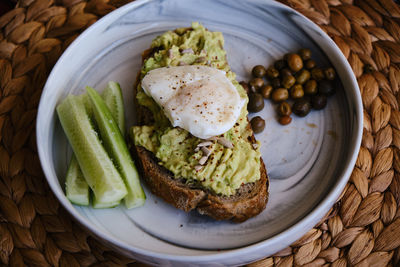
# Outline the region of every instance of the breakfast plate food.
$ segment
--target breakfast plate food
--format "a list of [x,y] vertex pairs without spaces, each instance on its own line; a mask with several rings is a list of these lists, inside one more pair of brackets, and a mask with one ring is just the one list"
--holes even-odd
[[[338,48],[317,26],[296,12],[278,3],[258,0],[236,1],[153,0],[133,2],[104,17],[79,36],[64,53],[50,75],[43,92],[37,122],[38,149],[43,169],[50,186],[64,207],[85,227],[101,240],[124,254],[149,263],[160,264],[172,263],[208,265],[213,263],[230,264],[243,264],[274,253],[298,239],[322,218],[341,193],[353,168],[361,140],[362,124],[361,102],[356,81],[348,64]],[[265,130],[255,136],[261,146],[251,147],[260,153],[268,171],[269,183],[269,196],[266,208],[258,210],[243,223],[236,223],[230,220],[217,221],[194,210],[186,212],[167,203],[165,196],[158,197],[142,179],[142,184],[147,198],[143,206],[128,210],[122,205],[109,209],[96,209],[72,205],[66,198],[64,192],[65,176],[71,155],[71,150],[56,114],[56,106],[70,94],[80,95],[88,85],[100,91],[112,80],[120,83],[123,92],[127,130],[144,122],[135,99],[138,92],[134,85],[137,81],[136,76],[142,68],[142,52],[148,49],[157,37],[175,29],[191,27],[192,22],[198,22],[208,30],[221,33],[228,67],[236,74],[236,81],[249,80],[252,67],[256,65],[268,66],[286,53],[305,47],[310,48],[319,66],[335,66],[338,78],[335,82],[337,92],[324,110],[310,113],[307,117],[294,119],[290,125],[282,127],[277,121],[273,105],[266,100],[264,109],[257,114],[266,120]],[[236,168],[249,170],[248,165],[242,164],[244,157],[237,163]],[[207,63],[202,71],[217,76]],[[222,134],[215,131],[217,127],[205,127],[214,135]],[[137,128],[129,134],[137,136],[141,129]],[[141,142],[137,147],[146,147],[147,142]],[[163,164],[168,165],[171,161],[165,160]],[[152,88],[147,87],[150,96]],[[216,191],[225,186],[215,187]],[[191,66],[181,63],[181,67]],[[237,107],[241,104],[237,98]],[[184,72],[191,72],[188,67]],[[249,114],[250,119],[255,115]]]
[[265,207],[268,197],[268,179],[265,167],[260,155],[259,144],[256,140],[247,117],[247,93],[237,81],[226,60],[226,53],[223,46],[224,40],[221,32],[210,32],[198,23],[192,23],[191,27],[178,29],[164,33],[156,38],[144,55],[142,68],[135,86],[136,92],[138,126],[131,127],[131,135],[143,174],[142,176],[153,193],[159,196],[176,207],[188,212],[193,210],[218,220],[230,220],[242,222],[260,213]]

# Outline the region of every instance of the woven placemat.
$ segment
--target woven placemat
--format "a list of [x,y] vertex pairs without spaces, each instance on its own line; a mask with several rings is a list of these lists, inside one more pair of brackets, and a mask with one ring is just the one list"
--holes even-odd
[[[273,256],[249,265],[252,266],[291,266],[296,265],[319,266],[400,266],[400,107],[400,7],[390,0],[341,0],[288,0],[282,2],[296,9],[315,22],[332,37],[350,63],[359,83],[364,106],[364,129],[362,145],[353,173],[340,199],[322,221],[297,242]],[[20,0],[15,9],[0,17],[0,236],[0,264],[14,266],[126,266],[145,266],[118,254],[96,241],[75,224],[50,191],[40,167],[35,140],[35,124],[38,102],[46,79],[51,69],[65,48],[85,29],[101,17],[129,1],[123,0]]]

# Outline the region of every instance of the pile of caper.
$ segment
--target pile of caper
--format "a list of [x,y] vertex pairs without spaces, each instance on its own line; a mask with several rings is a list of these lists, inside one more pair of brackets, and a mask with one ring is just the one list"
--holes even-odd
[[[335,88],[331,81],[335,79],[336,75],[335,70],[331,67],[322,69],[316,66],[316,62],[311,57],[311,53],[310,49],[301,49],[296,53],[290,53],[285,55],[282,59],[275,61],[275,63],[267,68],[261,65],[254,66],[252,70],[253,79],[248,82],[242,82],[240,83],[247,92],[249,96],[248,110],[251,112],[258,112],[264,108],[264,99],[270,99],[277,104],[277,112],[279,116],[279,123],[283,125],[289,124],[292,120],[291,116],[292,112],[298,116],[303,117],[307,115],[311,109],[319,110],[324,108],[327,103],[327,97],[335,93]],[[266,125],[259,122],[261,118],[258,116],[251,121],[251,126]],[[252,129],[257,133],[263,130],[258,127]]]

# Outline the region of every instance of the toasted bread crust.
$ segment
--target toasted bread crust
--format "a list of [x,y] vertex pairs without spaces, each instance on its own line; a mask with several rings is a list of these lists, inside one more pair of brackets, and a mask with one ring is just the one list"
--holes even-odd
[[236,195],[229,197],[224,197],[216,195],[206,190],[192,188],[188,185],[184,183],[182,179],[176,179],[172,173],[162,166],[158,164],[158,161],[151,152],[140,146],[135,146],[140,165],[140,170],[148,186],[154,194],[162,198],[167,202],[187,212],[195,209],[201,214],[207,215],[217,220],[232,220],[236,222],[242,222],[258,214],[265,208],[268,198],[268,191],[269,183],[264,163],[261,159],[260,173],[262,177],[254,183],[244,185],[238,191]]
[[[265,208],[268,198],[269,181],[263,160],[261,158],[260,171],[260,179],[253,183],[245,184],[240,187],[235,195],[229,197],[217,195],[205,189],[194,188],[184,182],[184,178],[174,177],[174,174],[162,166],[158,164],[158,160],[153,153],[140,146],[133,146],[136,159],[139,164],[139,170],[151,191],[155,194],[174,206],[187,212],[195,209],[201,214],[207,215],[217,220],[231,220],[235,222],[242,222],[257,215]],[[135,96],[136,112],[138,125],[151,125],[153,121],[150,111],[145,107],[138,105]],[[147,50],[142,54],[144,60],[152,53]],[[257,142],[253,134],[248,141],[253,144]],[[140,73],[138,73],[135,88],[135,92],[140,80]]]

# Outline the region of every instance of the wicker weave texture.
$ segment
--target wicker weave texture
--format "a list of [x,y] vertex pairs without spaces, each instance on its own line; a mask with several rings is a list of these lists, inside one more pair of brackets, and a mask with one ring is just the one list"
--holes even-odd
[[[283,0],[282,2],[301,12],[320,26],[334,40],[350,63],[359,83],[364,107],[364,128],[362,146],[352,175],[340,199],[320,223],[294,244],[273,256],[249,265],[257,266],[400,266],[400,92],[400,7],[391,0],[341,0]],[[15,9],[0,17],[0,240],[0,264],[12,266],[143,266],[112,251],[95,240],[76,225],[51,193],[40,167],[35,140],[35,126],[38,103],[46,79],[54,64],[68,45],[85,29],[104,15],[130,1],[124,0],[20,0]]]

